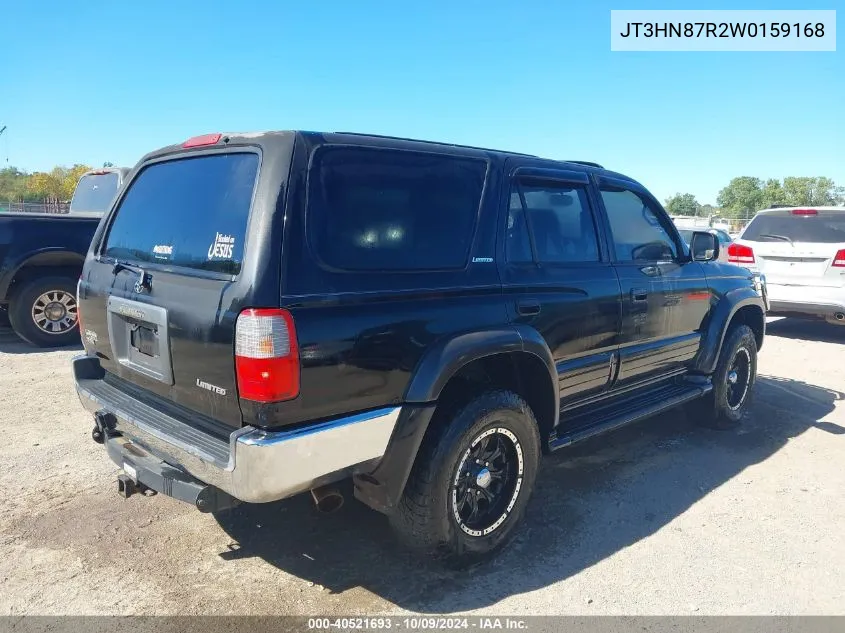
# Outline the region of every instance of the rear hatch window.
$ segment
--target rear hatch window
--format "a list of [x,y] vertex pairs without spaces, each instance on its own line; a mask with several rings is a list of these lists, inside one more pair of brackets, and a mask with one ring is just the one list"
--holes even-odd
[[103,251],[106,256],[119,261],[162,264],[167,266],[236,275],[240,272],[247,222],[258,170],[259,156],[255,153],[226,153],[164,161],[146,166],[133,181],[120,204],[108,233]]
[[835,213],[821,211],[813,215],[795,215],[787,211],[783,213],[759,215],[753,219],[742,236],[743,240],[762,242],[792,242],[830,244],[845,242],[845,212]]
[[[845,243],[845,212],[817,210],[803,210],[796,212],[785,210],[756,216],[745,230],[741,238],[743,242],[752,242],[751,248],[756,267],[765,274],[770,285],[842,287],[843,279],[838,268],[834,266],[834,259]],[[791,289],[789,294],[795,298],[797,290]],[[738,249],[749,248],[740,243]]]
[[70,212],[95,212],[104,213],[109,209],[119,187],[119,175],[115,172],[107,172],[100,174],[86,174],[78,182],[70,204]]

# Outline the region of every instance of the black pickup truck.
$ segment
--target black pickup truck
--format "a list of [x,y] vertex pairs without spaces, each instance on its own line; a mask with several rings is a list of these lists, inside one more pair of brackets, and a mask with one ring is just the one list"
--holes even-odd
[[16,213],[0,213],[0,308],[6,310],[12,327],[21,338],[39,347],[55,347],[79,343],[75,294],[76,286],[91,239],[103,214],[109,207],[129,169],[123,168],[106,168],[88,172],[82,176],[77,184],[68,214]]
[[688,247],[659,203],[638,182],[593,164],[444,144],[348,133],[272,132],[240,135],[207,134],[144,156],[93,239],[78,290],[85,353],[72,361],[76,390],[94,420],[92,436],[122,469],[117,482],[122,496],[159,490],[212,513],[245,502],[270,502],[310,490],[319,508],[336,508],[343,500],[334,483],[351,477],[357,499],[386,515],[406,542],[463,562],[495,552],[513,534],[531,495],[542,454],[680,405],[706,424],[724,428],[740,423],[750,401],[765,330],[764,282],[745,269],[718,262],[719,242],[710,232],[694,233]]

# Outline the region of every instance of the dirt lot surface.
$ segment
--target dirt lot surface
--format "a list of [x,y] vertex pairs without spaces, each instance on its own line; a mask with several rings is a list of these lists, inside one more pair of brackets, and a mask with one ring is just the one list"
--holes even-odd
[[0,451],[0,615],[45,614],[373,614],[411,611],[516,614],[844,614],[845,602],[845,329],[827,325],[773,321],[761,358],[752,417],[737,431],[721,432],[697,429],[680,413],[662,416],[547,457],[528,516],[516,542],[493,562],[460,574],[414,560],[395,545],[384,518],[352,500],[336,515],[317,515],[306,496],[266,506],[250,506],[216,518],[165,497],[120,499],[115,491],[117,470],[90,437],[91,421],[77,402],[67,363],[76,350],[38,351],[17,340],[9,330],[0,332],[0,414],[5,438]]

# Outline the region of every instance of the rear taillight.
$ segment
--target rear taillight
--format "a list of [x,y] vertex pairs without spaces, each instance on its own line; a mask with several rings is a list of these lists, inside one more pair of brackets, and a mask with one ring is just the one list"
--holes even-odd
[[740,244],[733,243],[729,245],[727,250],[728,254],[728,261],[736,263],[754,263],[755,259],[752,247]]
[[239,396],[244,399],[265,403],[294,399],[298,396],[300,385],[300,367],[294,322],[291,313],[282,309],[247,309],[240,313],[236,322],[235,341],[235,363]]
[[834,255],[832,266],[835,267],[845,267],[845,249],[841,249]]
[[792,215],[809,216],[813,216],[818,215],[818,211],[815,209],[794,209],[790,211]]

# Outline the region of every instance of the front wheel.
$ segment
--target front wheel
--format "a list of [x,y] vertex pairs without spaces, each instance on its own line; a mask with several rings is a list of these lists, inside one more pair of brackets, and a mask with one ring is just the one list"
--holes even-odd
[[757,373],[757,347],[754,333],[748,326],[740,325],[731,329],[726,336],[712,380],[713,391],[704,398],[689,405],[694,418],[704,425],[720,429],[727,429],[738,425],[750,406]]
[[452,563],[463,564],[480,561],[504,546],[512,537],[523,516],[534,486],[540,457],[540,443],[538,427],[532,411],[522,398],[510,391],[496,391],[482,394],[465,406],[450,420],[445,420],[426,437],[415,462],[401,501],[391,519],[392,526],[407,545],[439,555]]
[[79,334],[75,282],[71,277],[51,276],[31,280],[23,283],[21,287],[16,290],[9,307],[9,317],[11,326],[18,335],[28,342],[39,347],[60,347],[80,342]]

